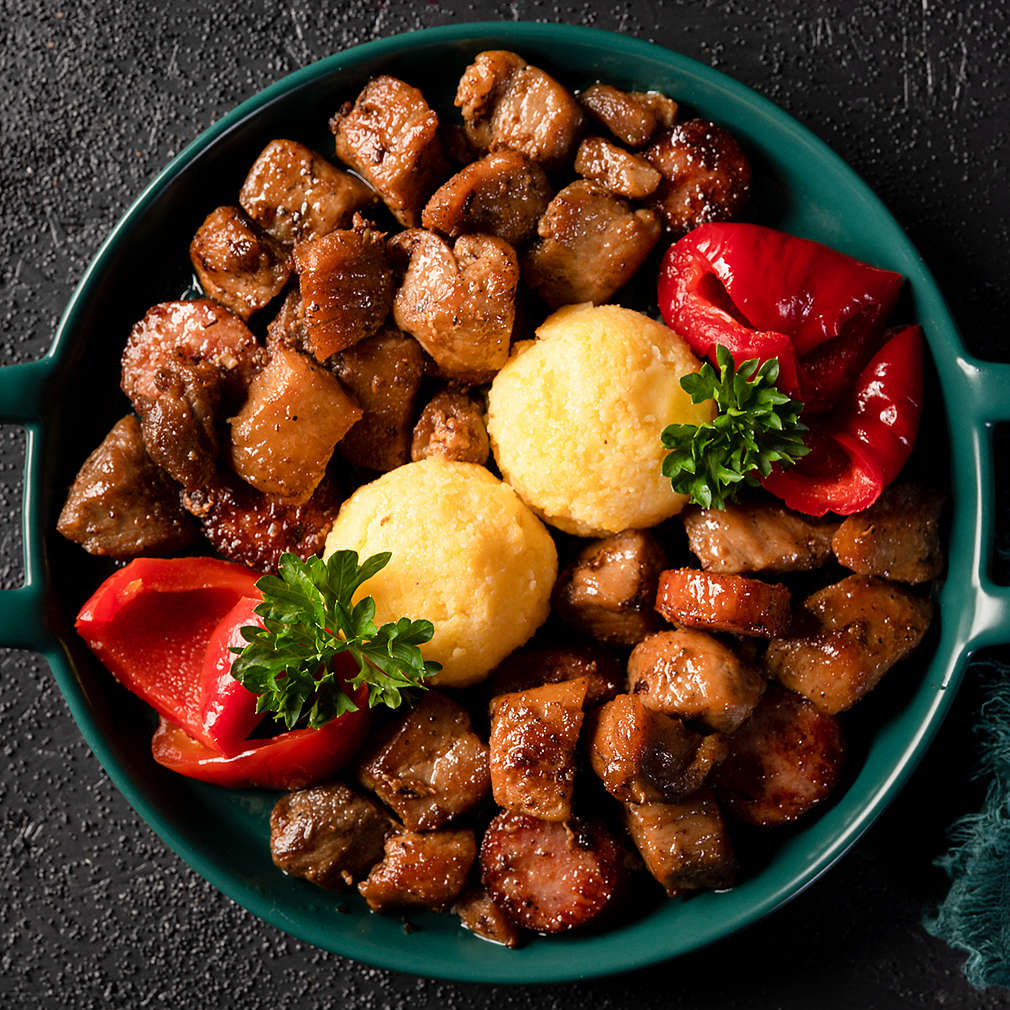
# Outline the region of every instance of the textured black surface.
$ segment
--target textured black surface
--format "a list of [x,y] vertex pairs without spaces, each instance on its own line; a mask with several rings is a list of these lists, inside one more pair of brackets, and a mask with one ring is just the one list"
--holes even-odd
[[[1006,359],[1010,194],[1005,126],[1010,77],[1010,13],[1003,0],[958,4],[921,0],[812,5],[799,0],[668,3],[456,3],[239,4],[90,2],[64,5],[0,0],[0,200],[4,224],[0,326],[0,363],[30,359],[47,348],[59,314],[88,260],[129,202],[167,159],[234,104],[291,70],[354,43],[419,27],[465,20],[526,18],[591,24],[652,39],[721,69],[772,98],[828,142],[868,180],[902,222],[938,278],[972,351]],[[758,927],[698,955],[625,978],[541,989],[493,989],[428,982],[362,967],[292,941],[225,899],[168,851],[117,794],[80,737],[43,663],[29,653],[0,653],[2,855],[0,859],[0,1005],[32,1007],[431,1007],[660,1008],[990,1008],[1010,1006],[1006,991],[972,992],[959,974],[959,956],[921,932],[919,917],[943,892],[943,878],[929,864],[943,846],[944,826],[978,798],[967,781],[977,695],[970,678],[933,749],[901,797],[851,854],[810,890]],[[0,586],[20,580],[20,430],[0,427]]]

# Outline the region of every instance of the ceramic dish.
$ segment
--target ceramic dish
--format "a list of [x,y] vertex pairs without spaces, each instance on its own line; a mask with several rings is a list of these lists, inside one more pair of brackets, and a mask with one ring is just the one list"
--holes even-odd
[[[934,281],[899,226],[857,176],[823,144],[770,102],[718,72],[651,44],[591,29],[538,24],[472,24],[422,31],[363,45],[304,68],[246,102],[199,137],[155,179],[109,236],[75,292],[46,359],[0,370],[0,420],[23,423],[28,432],[24,511],[26,585],[0,594],[0,643],[43,652],[84,736],[117,786],[150,826],[192,867],[252,913],[312,944],[375,965],[423,975],[482,982],[546,982],[614,973],[683,954],[754,922],[805,888],[855,842],[897,792],[928,745],[952,700],[969,654],[981,646],[1010,640],[1010,595],[987,576],[993,520],[990,426],[1010,416],[1010,366],[981,363],[967,356]],[[851,736],[858,741],[844,784],[820,812],[750,856],[744,881],[730,891],[649,903],[605,932],[534,939],[517,952],[493,946],[460,929],[454,916],[417,915],[418,931],[405,935],[400,918],[369,914],[357,896],[340,899],[274,869],[268,848],[268,818],[275,794],[219,789],[174,776],[149,759],[151,719],[145,707],[117,687],[71,630],[74,613],[110,567],[60,540],[54,524],[67,487],[80,463],[127,407],[117,388],[119,355],[130,326],[152,303],[177,296],[188,281],[187,243],[209,209],[233,201],[248,167],[268,140],[285,135],[331,152],[326,120],[374,74],[387,71],[420,86],[436,106],[449,107],[457,80],[475,53],[488,48],[510,48],[577,88],[599,79],[625,88],[660,90],[737,134],[752,155],[759,182],[751,218],[817,240],[906,276],[909,290],[901,313],[924,326],[935,369],[919,451],[933,469],[949,459],[952,494],[948,577],[938,592],[939,628],[896,682],[884,685],[857,718]]]

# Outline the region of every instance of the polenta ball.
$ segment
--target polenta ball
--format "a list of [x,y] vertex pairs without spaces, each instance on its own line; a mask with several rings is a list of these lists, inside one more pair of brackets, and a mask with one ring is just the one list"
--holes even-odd
[[488,429],[495,458],[503,476],[525,502],[548,523],[564,531],[585,537],[609,535],[630,528],[648,528],[681,511],[688,497],[675,493],[661,471],[664,454],[660,433],[671,423],[701,424],[711,420],[715,409],[711,401],[693,405],[679,378],[701,366],[682,338],[664,325],[630,309],[614,306],[595,307],[589,303],[564,307],[549,317],[537,331],[537,340],[517,345],[513,356],[495,378],[489,394]]
[[433,639],[420,647],[425,659],[442,663],[442,671],[428,682],[442,686],[461,687],[481,680],[505,657],[527,641],[548,616],[550,595],[557,573],[557,553],[548,530],[512,490],[481,466],[433,457],[396,468],[356,491],[343,505],[327,538],[324,558],[341,548],[356,550],[361,560],[380,552],[392,552],[388,565],[365,583],[357,595],[374,597],[378,624],[404,617],[431,620],[435,629]]

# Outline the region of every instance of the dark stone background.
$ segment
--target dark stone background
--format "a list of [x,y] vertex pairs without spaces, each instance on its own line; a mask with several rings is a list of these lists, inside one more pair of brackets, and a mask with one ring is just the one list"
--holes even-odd
[[[323,5],[246,3],[0,0],[0,206],[3,220],[0,308],[0,363],[30,359],[47,348],[60,312],[88,261],[126,206],[169,157],[235,104],[293,69],[352,44],[419,27],[466,20],[526,18],[589,24],[647,37],[719,68],[772,98],[835,148],[885,200],[919,247],[944,289],[970,349],[1006,359],[1010,198],[1007,140],[1010,10],[1003,1],[876,0],[813,5],[799,0],[584,2],[447,3],[394,0]],[[356,965],[291,940],[232,904],[167,851],[120,797],[83,743],[43,663],[29,653],[0,653],[0,739],[2,746],[0,864],[0,1005],[35,1008],[384,1007],[534,1006],[561,1010],[587,1004],[607,1008],[993,1008],[1010,1006],[1007,991],[973,992],[959,974],[960,957],[921,931],[920,915],[944,893],[944,879],[930,862],[943,849],[946,824],[979,802],[980,788],[969,785],[973,723],[981,700],[972,674],[930,754],[896,803],[841,864],[794,902],[755,928],[697,955],[624,978],[544,988],[485,988],[424,981]],[[21,432],[0,427],[0,583],[18,585]]]

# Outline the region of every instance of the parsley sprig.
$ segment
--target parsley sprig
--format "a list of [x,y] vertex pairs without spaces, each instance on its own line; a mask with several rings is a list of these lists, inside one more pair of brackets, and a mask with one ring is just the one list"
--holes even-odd
[[395,710],[401,705],[403,690],[424,687],[423,680],[440,670],[440,664],[423,660],[418,646],[432,639],[434,627],[430,621],[404,618],[377,627],[374,621],[375,603],[370,595],[352,603],[355,590],[389,563],[390,553],[377,554],[360,563],[356,551],[336,551],[325,563],[315,555],[303,562],[294,554],[281,555],[278,576],[265,576],[256,582],[264,601],[254,609],[266,627],[247,626],[240,629],[247,646],[231,650],[238,653],[230,673],[257,697],[257,712],[270,711],[290,729],[300,723],[316,729],[343,713],[357,709],[345,688],[344,675],[335,672],[333,659],[347,651],[357,663],[359,672],[348,681],[353,694],[363,683],[369,686],[369,708],[383,704]]
[[662,471],[676,492],[689,495],[691,503],[723,510],[743,486],[756,486],[769,474],[774,463],[787,467],[810,451],[801,438],[808,429],[798,418],[804,405],[776,389],[780,366],[776,357],[759,364],[758,358],[747,360],[736,370],[730,350],[720,345],[715,350],[719,373],[707,362],[698,372],[681,377],[681,385],[696,404],[713,398],[719,411],[713,421],[701,425],[673,424],[664,429],[661,436],[664,447],[671,450],[663,460]]

